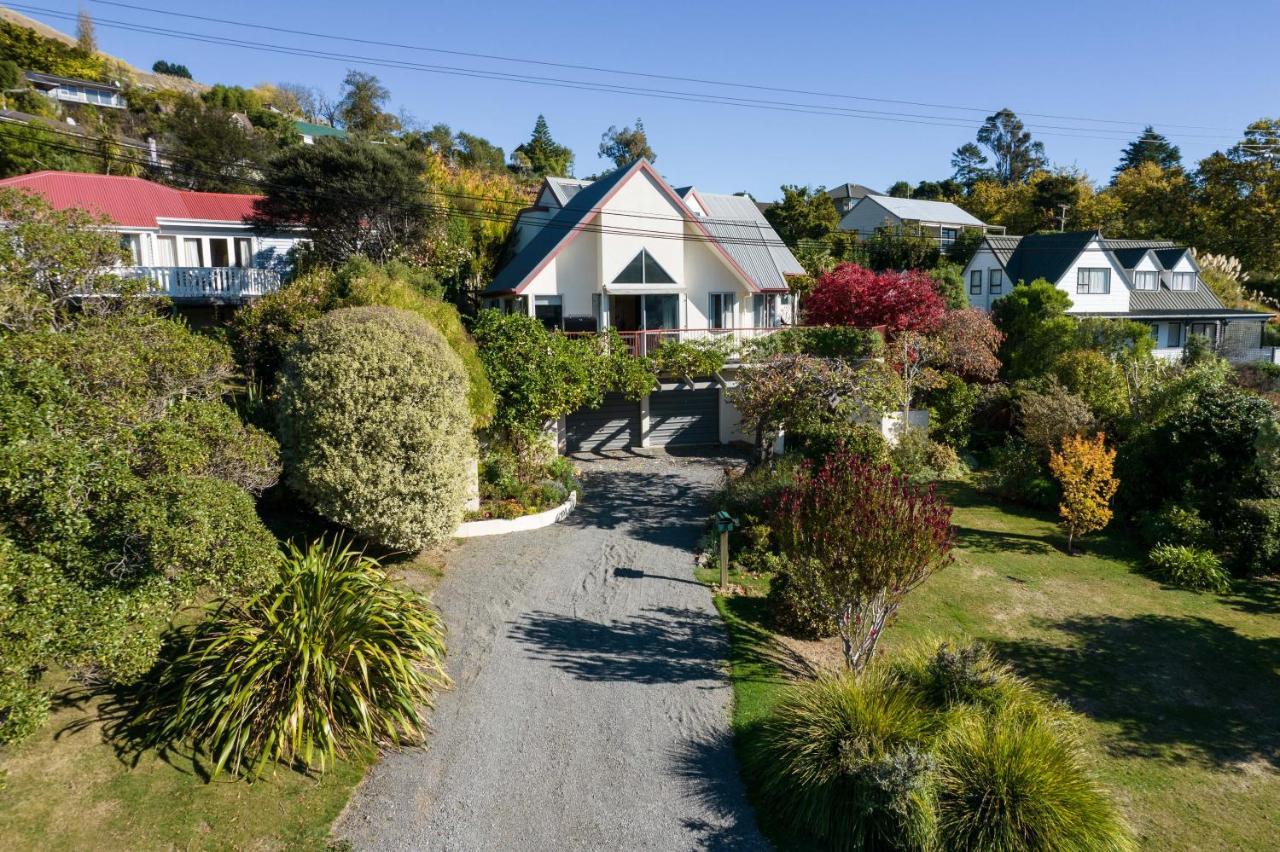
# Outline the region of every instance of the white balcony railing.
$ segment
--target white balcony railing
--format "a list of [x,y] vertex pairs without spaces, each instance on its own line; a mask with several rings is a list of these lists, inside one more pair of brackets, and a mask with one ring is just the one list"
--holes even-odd
[[275,291],[280,286],[281,276],[277,270],[233,267],[126,267],[117,271],[120,277],[132,279],[142,278],[148,280],[152,291],[180,301],[239,302]]

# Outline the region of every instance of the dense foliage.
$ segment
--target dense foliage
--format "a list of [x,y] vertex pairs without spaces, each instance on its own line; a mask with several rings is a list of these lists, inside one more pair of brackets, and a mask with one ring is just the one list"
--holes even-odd
[[1127,850],[1134,847],[1128,830],[1093,771],[1091,758],[1076,733],[1077,720],[973,645],[953,650],[944,645],[932,653],[910,652],[892,664],[878,663],[859,676],[826,677],[789,688],[762,725],[762,748],[752,756],[748,767],[760,780],[763,810],[791,830],[800,840],[828,849],[974,850]]
[[842,264],[820,277],[813,291],[804,302],[805,323],[816,325],[848,325],[860,328],[886,327],[891,333],[903,330],[927,331],[935,328],[945,312],[945,305],[929,275],[918,272],[898,273],[894,272],[876,273],[853,264]]
[[831,454],[817,467],[807,465],[800,470],[794,484],[783,492],[777,505],[781,551],[792,560],[816,605],[827,612],[838,624],[847,668],[856,673],[864,669],[872,658],[881,635],[907,594],[951,561],[950,507],[931,490],[916,489],[884,467],[872,464],[848,451]]
[[1063,496],[1058,511],[1067,534],[1067,552],[1071,553],[1075,539],[1082,534],[1103,529],[1110,522],[1112,515],[1110,502],[1118,487],[1113,471],[1116,451],[1105,446],[1104,436],[1100,432],[1091,439],[1073,435],[1064,438],[1059,449],[1050,452],[1049,469],[1058,481]]
[[297,764],[320,770],[331,768],[336,758],[367,747],[420,741],[423,731],[423,710],[431,706],[435,692],[449,684],[444,669],[444,625],[425,598],[391,581],[376,562],[338,543],[313,542],[304,552],[290,545],[280,560],[278,580],[247,603],[222,603],[211,617],[185,632],[185,646],[162,667],[158,682],[146,690],[139,715],[129,723],[145,732],[145,742],[163,747],[177,741],[190,742],[211,758],[214,777],[225,770],[254,777],[272,763]]
[[1153,573],[1160,579],[1175,587],[1199,591],[1208,591],[1222,594],[1230,591],[1230,580],[1216,555],[1206,549],[1174,544],[1159,544],[1151,550],[1148,557]]
[[452,534],[460,521],[467,490],[467,466],[475,451],[465,397],[459,391],[467,380],[462,364],[441,335],[418,315],[391,308],[362,307],[338,309],[307,325],[285,358],[280,377],[279,432],[289,485],[320,514],[381,545],[417,551]]

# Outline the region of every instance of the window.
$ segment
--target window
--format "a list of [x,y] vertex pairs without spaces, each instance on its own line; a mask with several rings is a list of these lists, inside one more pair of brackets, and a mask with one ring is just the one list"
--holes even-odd
[[1216,344],[1217,330],[1215,323],[1192,323],[1190,327],[1190,334],[1205,337],[1212,345]]
[[184,251],[183,258],[184,265],[190,267],[204,267],[204,254],[202,241],[197,238],[185,238],[183,242]]
[[940,228],[940,240],[941,248],[945,250],[951,246],[956,241],[958,233],[957,229],[949,228]]
[[1002,293],[1002,273],[1000,269],[992,269],[988,270],[989,288],[990,294],[995,295]]
[[643,320],[645,329],[679,329],[679,296],[674,294],[643,295]]
[[735,293],[710,293],[709,297],[708,314],[708,327],[712,329],[732,329],[734,325],[734,315],[736,304]]
[[125,250],[126,256],[125,262],[129,265],[136,266],[141,265],[141,239],[139,234],[123,234],[120,238],[121,247]]
[[230,252],[229,241],[226,239],[212,239],[209,241],[210,257],[210,266],[215,267],[226,267],[230,266]]
[[1182,323],[1168,323],[1167,340],[1167,347],[1176,348],[1182,346]]
[[235,265],[242,268],[248,268],[253,265],[252,244],[250,239],[246,238],[237,238],[235,241]]
[[535,317],[539,320],[549,329],[558,329],[562,327],[563,318],[562,297],[558,295],[552,296],[534,296],[534,307]]
[[970,276],[969,294],[973,295],[982,295],[983,278],[981,270],[972,270]]
[[1154,345],[1159,346],[1159,323],[1149,323],[1149,326],[1152,340]]
[[1171,289],[1177,291],[1195,291],[1197,288],[1196,284],[1197,274],[1194,272],[1173,272],[1172,276]]
[[779,310],[779,297],[774,294],[755,294],[753,298],[753,325],[758,328],[774,328],[781,326]]
[[1108,294],[1110,290],[1110,268],[1105,268],[1078,268],[1077,293],[1084,294]]
[[1135,271],[1133,274],[1134,290],[1143,290],[1154,291],[1159,289],[1159,274],[1155,271]]
[[178,265],[177,258],[177,245],[176,238],[171,236],[161,236],[156,239],[156,264],[163,267],[172,267]]
[[615,279],[613,283],[620,284],[675,284],[674,280],[648,252],[647,249],[642,249],[631,262],[627,264]]

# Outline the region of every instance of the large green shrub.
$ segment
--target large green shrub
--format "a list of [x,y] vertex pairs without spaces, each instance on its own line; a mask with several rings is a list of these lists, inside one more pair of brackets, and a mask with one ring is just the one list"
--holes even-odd
[[1137,517],[1138,529],[1145,542],[1151,546],[1163,543],[1193,547],[1207,547],[1211,545],[1214,535],[1211,525],[1202,518],[1196,509],[1171,503],[1167,503],[1158,509],[1142,512]]
[[1160,579],[1175,587],[1198,591],[1208,591],[1224,594],[1230,590],[1230,580],[1219,560],[1210,550],[1182,545],[1159,544],[1151,549],[1148,557],[1153,573]]
[[418,315],[389,308],[340,308],[309,324],[286,356],[280,378],[279,430],[288,483],[321,515],[385,546],[417,550],[450,536],[460,522],[467,489],[467,464],[476,454],[465,397],[466,376],[461,363],[440,334]]
[[817,461],[841,449],[852,452],[875,464],[888,464],[890,460],[890,447],[880,431],[870,425],[850,422],[821,422],[807,425],[802,431],[788,432],[786,437],[789,447],[793,445],[803,457]]
[[767,604],[774,629],[783,634],[802,639],[813,640],[837,635],[837,627],[832,617],[815,604],[813,592],[805,582],[806,573],[793,570],[789,561],[771,553],[767,561],[773,569],[770,580]]
[[1236,503],[1218,536],[1223,549],[1229,554],[1232,568],[1237,574],[1250,575],[1275,572],[1280,566],[1280,498],[1240,500]]
[[1005,444],[992,450],[990,466],[983,471],[979,481],[983,489],[1005,500],[1049,510],[1057,505],[1059,494],[1058,486],[1050,476],[1036,449],[1026,443],[1010,437]]
[[140,715],[131,723],[155,746],[188,740],[212,758],[214,775],[226,769],[256,777],[271,762],[306,764],[307,768],[327,769],[337,757],[368,746],[418,741],[423,731],[422,711],[430,706],[435,692],[449,683],[444,670],[444,626],[425,598],[390,581],[375,561],[339,545],[315,542],[304,552],[291,546],[282,560],[278,583],[245,604],[224,604],[205,622],[188,631],[186,646],[162,668],[158,683],[146,691]]

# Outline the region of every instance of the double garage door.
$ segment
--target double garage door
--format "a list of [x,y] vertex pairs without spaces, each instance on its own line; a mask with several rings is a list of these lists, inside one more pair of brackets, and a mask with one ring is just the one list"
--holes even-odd
[[[719,443],[719,390],[714,388],[656,391],[649,396],[649,447]],[[618,394],[608,394],[600,408],[580,410],[566,417],[566,448],[568,452],[596,452],[625,449],[641,446],[641,403],[629,400]]]

